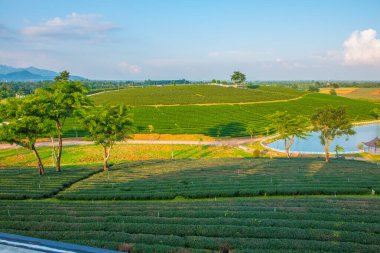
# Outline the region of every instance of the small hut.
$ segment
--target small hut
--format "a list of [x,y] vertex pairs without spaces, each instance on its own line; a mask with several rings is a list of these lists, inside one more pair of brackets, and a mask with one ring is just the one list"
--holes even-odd
[[375,153],[376,153],[378,145],[380,144],[380,139],[377,137],[373,139],[372,140],[367,142],[363,142],[364,145],[368,147],[368,151],[370,151],[371,148],[374,148]]

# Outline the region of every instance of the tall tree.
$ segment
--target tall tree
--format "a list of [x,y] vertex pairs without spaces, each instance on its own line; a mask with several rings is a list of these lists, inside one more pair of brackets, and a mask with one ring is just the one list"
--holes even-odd
[[269,116],[269,120],[271,121],[273,127],[278,134],[280,138],[284,140],[284,145],[286,153],[289,159],[291,155],[290,150],[293,144],[296,136],[297,137],[302,139],[308,136],[308,128],[309,124],[308,120],[301,116],[293,116],[289,114],[289,113],[285,111],[281,112],[277,111],[277,112]]
[[40,156],[35,146],[37,138],[46,137],[52,129],[52,126],[49,121],[33,114],[40,114],[34,110],[39,110],[38,105],[37,108],[31,99],[27,98],[22,99],[10,99],[1,111],[1,115],[7,121],[0,125],[0,141],[6,142],[12,144],[16,144],[32,151],[35,155],[39,165],[37,166],[39,175],[44,175],[44,167]]
[[242,73],[238,71],[234,71],[232,75],[231,76],[231,81],[235,84],[241,84],[245,82],[246,78],[245,74]]
[[103,148],[104,157],[103,155],[104,163],[103,170],[107,172],[108,166],[108,161],[110,157],[111,150],[113,147],[116,141],[120,141],[126,138],[130,137],[134,130],[133,126],[133,122],[130,115],[129,110],[126,106],[122,105],[118,106],[103,105],[101,106],[92,108],[85,111],[83,118],[83,124],[85,128],[89,134],[89,139],[93,140],[96,144],[100,144]]
[[39,99],[41,108],[43,108],[43,115],[56,123],[55,124],[56,132],[58,139],[58,144],[56,160],[56,171],[61,172],[61,161],[63,145],[62,134],[63,136],[63,130],[66,120],[71,116],[73,116],[76,111],[80,110],[83,106],[91,104],[89,98],[85,95],[88,91],[87,88],[78,81],[69,81],[69,72],[63,71],[55,79],[52,85],[46,88],[37,89],[35,93]]
[[337,137],[344,135],[351,135],[355,134],[351,120],[347,117],[346,107],[340,106],[335,108],[329,105],[327,107],[319,109],[313,114],[311,118],[311,122],[313,126],[313,131],[320,132],[320,139],[321,143],[325,148],[325,159],[328,163],[330,159],[330,155],[329,151],[331,142]]

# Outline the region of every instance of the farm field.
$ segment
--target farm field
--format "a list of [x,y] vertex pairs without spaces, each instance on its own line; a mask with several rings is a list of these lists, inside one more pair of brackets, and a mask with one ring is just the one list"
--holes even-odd
[[321,159],[302,159],[209,159],[162,161],[154,163],[143,164],[139,166],[132,166],[128,163],[115,165],[109,173],[99,173],[87,179],[80,181],[57,195],[58,198],[72,200],[88,200],[119,199],[132,200],[163,199],[173,199],[177,197],[194,198],[206,198],[269,195],[294,195],[325,194],[329,195],[342,194],[370,194],[372,189],[379,193],[380,189],[380,168],[375,164],[356,161],[332,161],[327,164]]
[[101,171],[97,168],[91,167],[81,167],[62,168],[64,169],[61,173],[56,173],[54,169],[46,167],[44,176],[38,176],[35,168],[14,168],[10,167],[4,168],[0,168],[0,199],[15,199],[38,198],[43,198],[50,197],[62,190],[66,187],[95,173]]
[[[335,89],[337,93],[338,96],[342,96],[344,97],[358,99],[363,99],[380,100],[380,88],[360,88],[353,87],[349,88],[339,88]],[[321,87],[320,92],[325,94],[329,94],[330,90],[330,88],[322,88]]]
[[[342,97],[315,93],[305,96],[298,100],[282,102],[255,104],[215,105],[206,106],[188,105],[160,107],[146,106],[137,106],[132,108],[132,111],[137,129],[137,133],[149,133],[148,125],[153,125],[155,133],[186,134],[202,134],[214,137],[233,137],[248,136],[246,126],[251,123],[256,130],[256,135],[263,135],[270,131],[270,125],[267,116],[277,111],[282,111],[286,109],[290,114],[294,115],[299,114],[307,116],[311,115],[316,108],[323,107],[327,105],[337,106],[340,105],[346,106],[350,118],[355,121],[372,120],[373,118],[369,112],[374,108],[380,106],[368,101],[364,101],[354,100]],[[80,121],[73,118],[67,122],[65,132],[65,137],[82,136],[86,133],[80,127]]]
[[[113,164],[115,162],[145,160],[170,159],[173,151],[173,158],[177,159],[194,158],[224,158],[222,157],[238,158],[251,157],[252,153],[234,147],[224,146],[181,145],[153,144],[117,144],[112,152],[110,160]],[[98,164],[102,163],[102,150],[100,146],[94,145],[80,145],[76,146],[65,146],[63,150],[62,165],[75,165]],[[18,149],[10,148],[12,149],[0,149],[0,167],[10,166],[9,165],[21,167],[30,166],[36,166],[36,162],[35,157],[32,151],[25,149],[18,148]],[[51,149],[50,147],[38,147],[43,163],[47,166],[52,166],[53,164]]]
[[137,88],[130,88],[92,95],[92,98],[96,104],[124,104],[133,106],[152,105],[175,105],[198,104],[231,103],[241,103],[267,101],[293,99],[308,93],[305,92],[289,88],[274,87],[264,86],[252,89],[244,89],[229,87],[224,87],[208,85],[180,85],[176,86],[151,87]]
[[380,226],[378,222],[380,214],[380,199],[375,197],[304,197],[292,198],[281,198],[245,198],[187,201],[151,201],[81,202],[59,201],[0,201],[0,231],[61,241],[88,245],[103,248],[116,249],[120,243],[127,243],[133,246],[133,252],[215,252],[224,247],[237,252],[380,252]]

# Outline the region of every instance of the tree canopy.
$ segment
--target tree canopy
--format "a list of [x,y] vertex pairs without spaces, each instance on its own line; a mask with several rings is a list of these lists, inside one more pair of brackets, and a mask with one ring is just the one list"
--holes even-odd
[[320,132],[320,139],[321,143],[325,148],[326,163],[330,160],[329,150],[331,142],[337,137],[344,135],[351,135],[355,134],[351,120],[348,117],[345,107],[341,106],[335,108],[329,105],[327,107],[319,109],[313,114],[311,118],[311,122],[313,126],[313,131]]
[[40,108],[34,106],[33,97],[27,97],[22,99],[13,98],[8,100],[6,105],[2,107],[1,114],[6,121],[0,125],[0,141],[18,145],[33,151],[38,161],[38,169],[39,175],[44,175],[44,167],[35,145],[38,138],[46,137],[52,130],[52,126],[50,122],[45,119],[38,116]]
[[268,117],[271,122],[273,127],[279,135],[279,138],[283,139],[286,152],[288,159],[290,156],[290,149],[294,142],[295,137],[301,138],[305,138],[308,134],[308,130],[309,122],[305,117],[297,115],[298,116],[291,115],[285,111],[282,112],[278,111]]
[[35,95],[38,100],[37,105],[43,109],[43,114],[42,116],[54,121],[58,138],[58,152],[56,160],[56,171],[61,171],[61,160],[63,144],[62,143],[62,131],[67,118],[73,115],[76,111],[81,110],[83,106],[92,104],[89,98],[85,95],[88,91],[86,87],[79,81],[69,81],[69,72],[63,71],[57,76],[52,84],[45,88],[38,89],[35,91]]
[[231,76],[231,81],[236,84],[241,84],[245,82],[246,81],[246,77],[245,74],[244,74],[239,71],[234,71],[232,75]]
[[104,151],[104,171],[106,171],[108,167],[108,160],[110,157],[110,152],[114,145],[116,141],[121,141],[128,137],[134,132],[133,121],[130,114],[130,110],[124,105],[114,106],[106,105],[102,105],[98,107],[90,108],[84,113],[83,120],[83,124],[85,128],[89,134],[89,139],[93,140],[95,144],[99,144],[103,147]]

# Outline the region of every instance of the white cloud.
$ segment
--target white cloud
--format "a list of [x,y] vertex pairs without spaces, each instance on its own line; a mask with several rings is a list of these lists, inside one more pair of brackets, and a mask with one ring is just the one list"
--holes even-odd
[[376,31],[372,29],[368,29],[361,31],[354,31],[348,39],[344,43],[345,50],[344,51],[344,63],[351,65],[361,64],[376,65],[380,65],[380,40],[376,38]]
[[127,71],[132,74],[139,74],[141,72],[141,68],[140,67],[136,65],[132,65],[127,62],[120,62],[118,65],[119,69],[121,69],[123,71]]
[[48,20],[38,25],[30,26],[25,27],[21,32],[25,35],[32,37],[64,38],[67,39],[81,39],[102,38],[106,37],[107,33],[118,28],[110,22],[106,22],[101,20],[101,16],[94,14],[78,14],[74,12],[70,14],[63,18],[57,17]]

